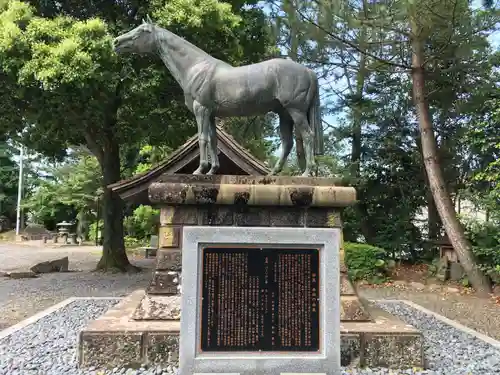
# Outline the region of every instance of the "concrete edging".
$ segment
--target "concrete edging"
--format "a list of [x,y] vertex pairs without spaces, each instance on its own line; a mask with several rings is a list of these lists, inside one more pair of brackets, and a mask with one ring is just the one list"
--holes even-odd
[[5,329],[0,331],[0,340],[24,328],[29,325],[34,323],[42,318],[51,314],[63,308],[73,302],[83,300],[121,300],[123,297],[71,297],[60,302],[27,318]]
[[373,301],[380,303],[404,303],[409,306],[428,315],[430,315],[440,321],[481,340],[487,343],[500,350],[500,341],[496,340],[491,337],[479,332],[460,323],[456,321],[450,319],[413,302],[408,300],[389,300],[382,299]]

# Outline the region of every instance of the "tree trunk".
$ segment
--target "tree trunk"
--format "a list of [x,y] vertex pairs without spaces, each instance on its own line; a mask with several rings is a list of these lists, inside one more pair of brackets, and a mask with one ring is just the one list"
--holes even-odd
[[424,163],[435,204],[447,235],[467,275],[470,282],[477,292],[484,295],[492,291],[490,281],[477,266],[472,252],[472,248],[464,233],[464,229],[458,219],[451,199],[446,187],[441,167],[438,160],[437,146],[432,125],[425,91],[424,58],[424,52],[423,39],[418,36],[419,30],[417,24],[411,24],[414,35],[412,39],[412,75],[414,103],[420,127],[422,148]]
[[[368,214],[368,208],[364,196],[365,196],[361,181],[361,171],[360,171],[362,152],[362,124],[363,120],[362,113],[363,110],[362,105],[365,83],[368,73],[366,68],[367,58],[365,54],[361,54],[358,71],[356,77],[356,83],[355,92],[350,91],[353,95],[352,116],[352,125],[351,160],[350,173],[355,187],[357,188],[358,202],[355,206],[355,210],[360,224],[361,231],[365,239],[368,243],[372,243],[375,237],[375,232],[371,224],[370,218]],[[360,30],[359,43],[360,47],[364,49],[366,44],[366,31],[364,27]],[[363,6],[366,7],[366,1]]]
[[[432,193],[429,187],[427,191],[427,197],[428,223],[428,236],[429,240],[437,240],[440,235],[440,223],[439,214],[436,207]],[[430,185],[428,181],[428,187]]]
[[[287,19],[289,24],[289,39],[288,41],[290,49],[288,55],[293,61],[298,61],[298,57],[299,45],[300,41],[298,35],[298,28],[301,26],[298,24],[296,10],[294,4],[288,0],[283,1],[283,8],[287,15]],[[306,157],[302,138],[301,137],[295,126],[294,127],[294,138],[296,155],[298,168],[302,173],[306,168]]]
[[123,203],[121,199],[118,195],[107,188],[107,186],[120,180],[120,163],[119,148],[112,136],[109,136],[105,143],[101,157],[99,160],[103,175],[103,195],[102,199],[103,205],[102,213],[103,223],[103,254],[96,268],[104,271],[113,270],[127,271],[134,268],[129,262],[125,249],[123,235]]

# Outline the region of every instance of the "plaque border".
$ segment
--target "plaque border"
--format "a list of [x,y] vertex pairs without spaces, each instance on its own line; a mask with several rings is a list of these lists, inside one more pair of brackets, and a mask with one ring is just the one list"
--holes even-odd
[[[282,248],[284,250],[317,250],[318,252],[319,263],[318,270],[318,285],[321,286],[322,279],[321,266],[321,247],[313,245],[307,246],[299,246],[299,247],[291,245],[286,246],[282,245],[278,246],[274,245],[262,245],[257,246],[249,244],[241,245],[235,243],[231,244],[216,245],[210,244],[200,244],[199,248],[200,254],[200,262],[201,268],[198,287],[199,293],[197,302],[199,307],[198,310],[198,327],[201,327],[202,321],[202,315],[201,311],[203,296],[202,292],[203,288],[203,277],[202,275],[204,262],[203,251],[208,248],[253,249],[259,250],[263,248],[275,250]],[[240,353],[247,354],[256,352],[254,351],[204,351],[201,346],[202,337],[201,330],[197,334],[198,341],[197,344],[197,353],[216,353],[221,354],[230,353],[228,354]],[[319,349],[314,351],[302,351],[296,350],[289,352],[297,354],[308,353],[321,353],[322,345],[321,337],[322,323],[321,319],[322,307],[320,302],[318,310],[319,314],[318,328],[319,338],[318,336],[319,344],[318,342]],[[261,352],[279,354],[288,352],[284,350],[280,351],[277,350],[273,351],[270,350]]]
[[[340,373],[340,250],[341,230],[337,228],[239,227],[185,226],[183,230],[182,268],[183,272],[182,289],[182,305],[180,347],[180,375],[191,375],[195,373],[221,373],[234,372],[242,375],[294,373],[301,372],[309,373],[314,372],[333,374]],[[287,248],[318,248],[320,265],[319,269],[320,287],[319,295],[320,301],[320,352],[277,352],[273,351],[257,352],[199,352],[200,332],[201,306],[198,302],[201,294],[202,270],[202,247],[209,246],[213,247],[232,246],[244,247],[245,245],[255,248],[260,247]]]

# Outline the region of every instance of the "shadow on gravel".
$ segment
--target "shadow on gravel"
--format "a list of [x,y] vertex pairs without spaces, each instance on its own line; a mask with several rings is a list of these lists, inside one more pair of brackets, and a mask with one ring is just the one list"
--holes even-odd
[[138,289],[145,289],[150,283],[155,263],[155,259],[131,259],[132,264],[141,268],[141,272],[117,273],[95,271],[95,262],[92,269],[81,269],[78,264],[73,267],[72,272],[62,272],[42,274],[35,278],[25,279],[12,279],[0,277],[0,323],[9,326],[18,322],[65,299],[73,297],[123,297]]

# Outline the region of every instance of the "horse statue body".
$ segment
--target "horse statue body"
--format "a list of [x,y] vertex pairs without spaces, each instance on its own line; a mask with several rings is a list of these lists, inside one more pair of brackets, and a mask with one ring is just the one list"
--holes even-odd
[[[302,176],[310,176],[315,168],[315,154],[323,154],[323,135],[320,110],[319,85],[316,74],[311,70],[291,60],[283,59],[273,59],[258,63],[237,67],[215,58],[177,35],[154,24],[148,16],[146,21],[134,29],[114,39],[113,46],[116,53],[157,53],[183,90],[186,106],[196,116],[200,154],[199,166],[193,174],[203,174],[210,167],[207,174],[215,174],[219,167],[215,117],[252,116],[275,112],[280,118],[279,126],[281,143],[280,157],[270,174],[276,174],[281,171],[293,146],[293,137],[294,125],[299,139],[303,142],[305,157],[305,169]],[[212,162],[208,161],[207,148]]]

